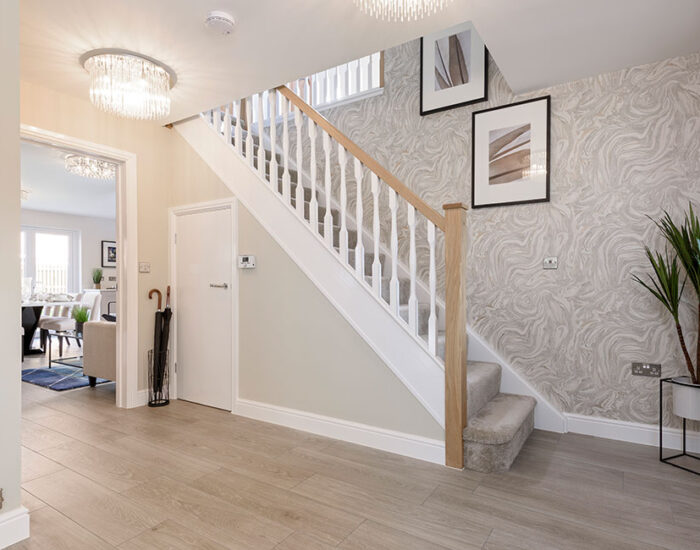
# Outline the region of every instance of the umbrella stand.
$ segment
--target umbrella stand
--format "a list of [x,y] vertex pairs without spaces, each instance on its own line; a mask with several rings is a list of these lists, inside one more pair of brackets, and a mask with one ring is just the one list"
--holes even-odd
[[[157,289],[151,289],[149,292],[149,299],[151,299],[155,293],[158,297],[158,301],[157,310],[155,314],[154,341],[153,349],[148,352],[149,399],[148,404],[151,407],[163,406],[169,404],[169,387],[167,362],[167,335],[164,342],[165,312],[161,309],[162,305],[162,293]],[[168,288],[168,303],[165,308],[170,312],[169,303],[169,286]],[[171,312],[168,316],[168,323],[167,334],[169,334],[169,325]]]

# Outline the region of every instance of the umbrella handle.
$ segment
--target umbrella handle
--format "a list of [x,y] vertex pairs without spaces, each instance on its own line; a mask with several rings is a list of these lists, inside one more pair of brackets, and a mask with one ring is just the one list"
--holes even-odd
[[151,289],[148,294],[149,299],[152,299],[154,293],[157,294],[158,298],[158,305],[157,303],[158,310],[161,310],[162,302],[162,293],[157,289]]

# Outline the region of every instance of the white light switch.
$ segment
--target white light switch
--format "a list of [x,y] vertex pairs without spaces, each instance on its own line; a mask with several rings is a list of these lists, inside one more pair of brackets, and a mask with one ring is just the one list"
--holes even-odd
[[139,273],[150,273],[151,269],[151,265],[150,262],[139,262]]
[[543,269],[547,270],[548,269],[557,269],[558,267],[558,257],[545,257],[543,261]]

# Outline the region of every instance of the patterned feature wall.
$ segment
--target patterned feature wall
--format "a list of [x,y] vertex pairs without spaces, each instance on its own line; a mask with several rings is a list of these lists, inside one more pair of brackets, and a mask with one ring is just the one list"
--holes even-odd
[[[470,203],[471,111],[551,93],[552,99],[551,203],[470,210],[468,298],[469,322],[509,363],[563,411],[647,423],[657,421],[658,380],[630,376],[631,361],[662,362],[664,376],[683,372],[682,357],[669,316],[630,276],[647,271],[643,243],[660,244],[657,231],[647,216],[658,217],[665,208],[677,218],[689,202],[700,204],[700,53],[571,83],[515,98],[494,62],[490,66],[488,102],[423,117],[419,117],[419,41],[414,41],[385,52],[385,92],[380,96],[324,112],[326,117],[435,208],[455,200]],[[687,290],[685,314],[686,337],[694,350],[696,337],[692,290]],[[559,256],[559,270],[542,270],[544,256]]]

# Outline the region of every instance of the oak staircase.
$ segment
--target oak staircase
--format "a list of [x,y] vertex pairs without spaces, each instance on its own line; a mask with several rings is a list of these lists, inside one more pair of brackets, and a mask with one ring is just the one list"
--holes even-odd
[[[497,363],[467,362],[466,277],[466,205],[445,204],[444,214],[434,210],[310,106],[312,89],[307,81],[298,81],[294,91],[287,85],[204,112],[201,117],[271,190],[335,256],[412,337],[415,345],[428,354],[444,373],[445,464],[488,472],[508,469],[534,427],[535,398],[500,392],[501,368]],[[439,296],[438,269],[442,271],[444,295]],[[418,277],[419,263],[427,273],[427,282]],[[444,249],[444,263],[438,260],[438,251]]]

